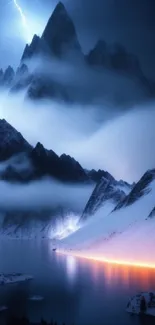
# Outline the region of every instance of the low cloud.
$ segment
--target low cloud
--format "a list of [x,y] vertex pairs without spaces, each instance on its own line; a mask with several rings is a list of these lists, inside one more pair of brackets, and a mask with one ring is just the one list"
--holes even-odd
[[0,210],[3,211],[23,210],[26,211],[36,211],[44,209],[50,209],[60,207],[58,206],[68,209],[81,212],[88,200],[91,193],[93,189],[93,186],[67,185],[62,184],[50,179],[43,179],[45,180],[33,182],[25,185],[10,184],[6,182],[0,181],[0,190],[1,194],[0,199]]
[[89,105],[84,105],[66,104],[62,102],[50,101],[44,100],[39,103],[26,100],[25,93],[21,93],[14,95],[2,92],[0,95],[0,118],[4,118],[11,124],[34,146],[39,140],[46,148],[54,150],[59,156],[63,153],[69,154],[79,161],[84,168],[89,169],[93,168],[97,169],[99,168],[109,171],[112,175],[118,179],[123,179],[130,182],[137,181],[147,169],[155,168],[154,146],[155,138],[154,128],[155,118],[154,103],[142,105],[137,105],[128,109],[121,109],[117,106],[113,107],[106,105],[99,105],[95,104]]

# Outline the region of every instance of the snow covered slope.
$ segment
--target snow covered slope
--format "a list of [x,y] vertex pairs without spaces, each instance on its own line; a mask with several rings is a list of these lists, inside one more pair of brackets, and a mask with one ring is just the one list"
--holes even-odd
[[147,251],[146,259],[148,262],[152,260],[153,256],[153,248],[155,244],[155,223],[154,214],[150,212],[154,211],[155,199],[155,170],[151,170],[146,173],[134,187],[132,190],[113,211],[109,214],[110,207],[109,208],[103,206],[90,220],[88,219],[87,223],[76,232],[67,238],[62,243],[62,247],[91,253],[91,255],[107,256],[109,258],[114,259],[142,260],[146,254],[144,253]]

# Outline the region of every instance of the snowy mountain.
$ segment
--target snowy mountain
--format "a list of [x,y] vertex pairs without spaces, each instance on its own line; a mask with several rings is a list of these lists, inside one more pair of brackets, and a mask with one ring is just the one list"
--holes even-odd
[[[136,241],[136,236],[142,239],[145,233],[145,226],[147,235],[153,236],[155,208],[155,169],[147,171],[136,184],[130,185],[122,180],[117,181],[108,172],[91,170],[87,171],[73,158],[65,154],[58,156],[54,151],[45,149],[42,144],[38,143],[33,149],[20,133],[4,120],[0,120],[0,185],[13,186],[21,185],[31,184],[35,181],[41,180],[48,176],[52,183],[54,179],[61,184],[69,184],[66,186],[81,184],[84,189],[89,185],[89,195],[84,203],[77,206],[73,206],[72,199],[67,206],[61,195],[59,203],[54,200],[54,204],[47,205],[42,208],[37,209],[28,205],[26,209],[14,206],[14,210],[10,211],[2,206],[0,208],[0,233],[4,235],[8,235],[17,237],[28,236],[54,237],[57,227],[57,222],[61,222],[61,236],[65,229],[65,234],[74,233],[66,238],[61,244],[65,247],[75,249],[88,250],[95,253],[103,254],[106,252],[112,252],[109,247],[117,247],[117,240],[120,246],[126,238],[126,244],[130,243],[131,239]],[[63,225],[66,221],[66,216],[75,215],[76,224],[73,226]],[[76,195],[83,195],[80,188]]]
[[151,187],[149,187],[149,185],[155,178],[155,169],[154,169],[146,172],[133,188],[131,192],[121,201],[115,209],[117,210],[123,207],[128,206],[132,204],[138,200],[140,198],[146,194],[147,194],[151,191]]
[[[73,196],[80,195],[86,196],[86,201],[90,194],[90,188],[94,188],[94,182],[89,175],[76,160],[68,155],[63,154],[59,157],[54,151],[45,149],[42,144],[38,143],[34,148],[29,144],[17,130],[4,120],[0,120],[0,178],[1,198],[3,193],[8,196],[8,201],[1,199],[0,207],[0,234],[16,237],[26,236],[27,237],[33,237],[37,236],[44,237],[50,237],[54,236],[56,229],[60,230],[59,222],[61,226],[65,223],[65,227],[70,227],[70,223],[66,225],[66,220],[72,213],[75,221],[76,215],[82,214],[83,204],[83,197],[75,207],[74,201],[67,192],[72,190]],[[37,190],[41,202],[37,203],[36,194]],[[21,203],[22,199],[27,203]],[[85,192],[80,193],[80,189]],[[34,199],[32,198],[34,194]]]
[[60,1],[52,14],[41,37],[34,35],[31,44],[27,44],[24,50],[19,67],[16,72],[9,66],[4,72],[0,69],[0,85],[8,88],[12,91],[19,91],[25,88],[26,97],[37,100],[41,98],[54,98],[60,100],[73,102],[92,103],[92,101],[123,105],[129,105],[141,102],[153,97],[155,93],[155,83],[147,79],[143,73],[138,58],[136,57],[119,44],[106,44],[103,40],[99,40],[92,50],[85,56],[82,51],[74,24],[64,5]]
[[100,207],[94,215],[83,224],[82,223],[81,228],[71,235],[62,242],[62,247],[65,249],[73,249],[80,254],[84,254],[112,260],[127,260],[131,262],[135,261],[137,262],[144,261],[145,256],[145,262],[152,261],[153,255],[152,247],[155,243],[154,236],[155,227],[154,216],[155,192],[155,170],[150,170],[145,174],[129,193],[128,195],[124,196],[120,204],[114,210],[112,206],[108,208],[104,205]]
[[[43,237],[50,236],[55,232],[51,229],[56,229],[55,222],[61,219],[62,224],[67,216],[71,214],[78,215],[78,222],[81,214],[81,221],[83,222],[92,218],[94,214],[104,208],[106,214],[111,212],[120,201],[123,202],[127,194],[131,189],[130,185],[122,181],[117,181],[107,172],[101,170],[95,171],[96,170],[87,171],[73,158],[65,154],[59,156],[52,150],[47,150],[40,142],[33,148],[23,137],[17,130],[4,120],[0,120],[0,186],[4,184],[11,186],[12,190],[17,188],[17,186],[28,186],[25,184],[33,184],[34,181],[42,180],[46,177],[51,178],[50,182],[57,181],[61,184],[76,185],[82,184],[83,188],[87,188],[88,184],[92,192],[89,200],[84,202],[86,206],[84,210],[84,205],[78,204],[78,207],[73,207],[73,203],[68,205],[64,204],[63,199],[58,203],[51,203],[51,206],[46,205],[41,209],[31,208],[28,203],[26,210],[15,206],[12,212],[0,205],[0,212],[1,234],[16,236],[26,236],[26,232],[30,236],[34,235]],[[78,191],[78,196],[83,194]]]
[[97,184],[85,208],[81,218],[81,221],[83,221],[95,214],[98,210],[104,207],[109,207],[109,212],[112,211],[112,208],[116,207],[117,204],[121,202],[125,199],[126,195],[126,193],[131,191],[131,186],[128,184],[122,181],[117,181],[114,179],[110,177],[110,179],[109,179],[102,177],[100,181]]

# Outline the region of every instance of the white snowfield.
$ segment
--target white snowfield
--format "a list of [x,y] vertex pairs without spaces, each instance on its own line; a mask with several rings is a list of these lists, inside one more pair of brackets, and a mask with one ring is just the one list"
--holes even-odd
[[133,314],[140,314],[141,312],[140,307],[141,299],[144,297],[146,304],[146,309],[144,313],[145,313],[146,315],[155,316],[155,292],[140,292],[140,293],[130,298],[128,303],[127,306],[126,311]]
[[23,274],[19,273],[6,274],[0,273],[0,285],[12,284],[26,281],[31,280],[34,278],[30,275]]
[[155,206],[155,179],[149,185],[150,192],[144,195],[132,204],[115,211],[111,213],[111,204],[103,206],[91,219],[88,219],[86,224],[74,233],[61,242],[58,248],[63,251],[72,249],[74,251],[82,254],[94,256],[101,256],[113,260],[120,260],[143,263],[145,258],[145,264],[154,263],[155,266],[155,255],[153,247],[155,247],[155,218],[148,218],[152,210]]

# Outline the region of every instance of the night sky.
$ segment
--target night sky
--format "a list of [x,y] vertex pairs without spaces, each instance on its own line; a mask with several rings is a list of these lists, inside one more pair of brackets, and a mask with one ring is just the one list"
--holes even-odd
[[[63,1],[66,6],[75,23],[81,44],[85,52],[89,50],[99,38],[103,38],[110,43],[119,41],[126,46],[128,50],[138,55],[142,63],[143,69],[146,73],[155,78],[155,59],[155,0],[67,0]],[[0,66],[3,68],[9,64],[17,66],[27,39],[26,33],[23,27],[19,13],[15,7],[13,0],[0,0]],[[16,0],[23,10],[27,20],[32,36],[34,33],[41,34],[49,17],[51,14],[58,0]]]

